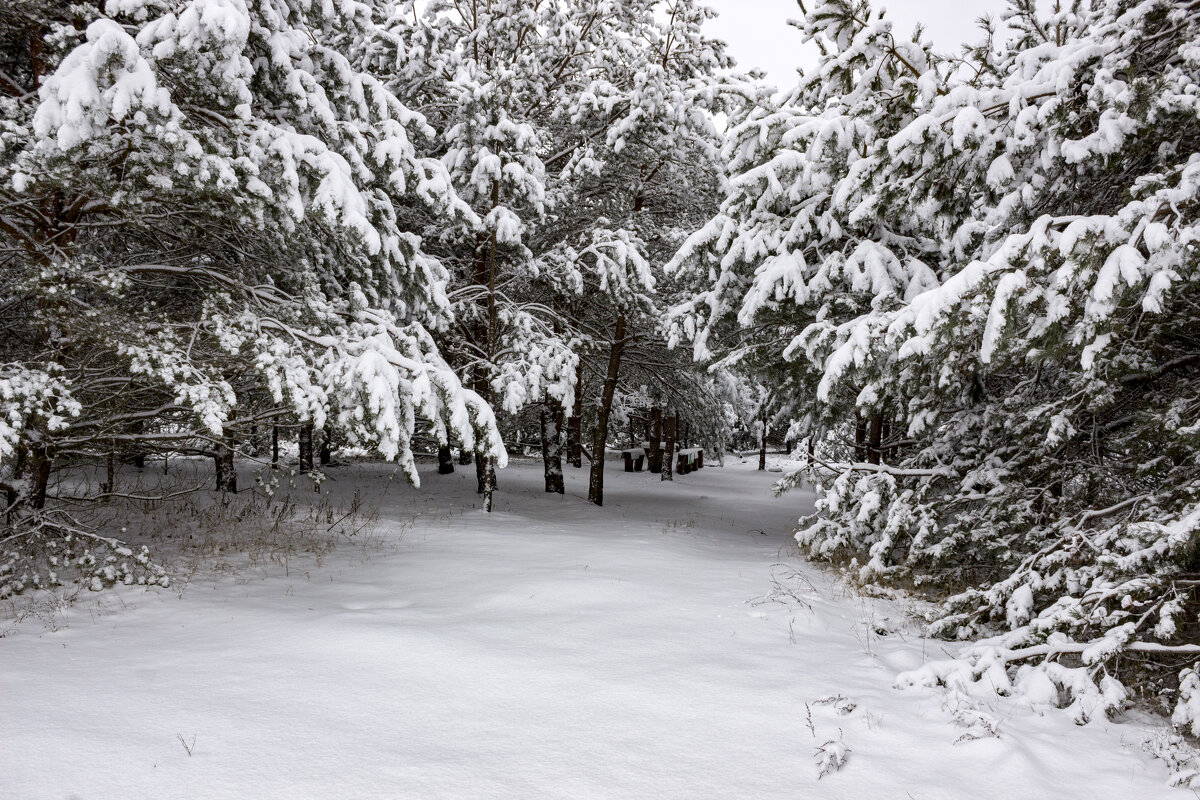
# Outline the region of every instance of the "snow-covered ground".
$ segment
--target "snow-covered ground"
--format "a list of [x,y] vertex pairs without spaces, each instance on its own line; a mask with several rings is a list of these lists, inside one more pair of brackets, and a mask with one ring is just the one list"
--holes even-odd
[[519,462],[501,474],[495,514],[478,511],[471,471],[424,476],[424,490],[411,490],[385,465],[338,468],[327,490],[344,495],[358,487],[381,509],[377,540],[367,546],[346,546],[316,562],[193,577],[185,590],[123,590],[76,605],[56,631],[29,619],[0,638],[0,797],[5,798],[850,798],[1148,798],[1185,796],[1165,786],[1167,769],[1138,748],[1145,727],[1101,721],[1078,729],[1062,712],[968,703],[926,689],[894,690],[893,675],[942,654],[945,645],[904,633],[903,608],[857,596],[788,552],[790,525],[812,502],[804,493],[772,498],[772,473],[756,473],[753,460],[681,476],[668,485],[647,474],[608,473],[604,509],[586,504],[586,474],[568,468],[566,498],[540,493],[540,465]]

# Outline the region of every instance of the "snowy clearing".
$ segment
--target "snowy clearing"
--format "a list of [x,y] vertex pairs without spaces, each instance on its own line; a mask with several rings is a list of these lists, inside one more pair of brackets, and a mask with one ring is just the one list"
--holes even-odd
[[1060,712],[955,700],[927,689],[894,690],[895,673],[942,655],[947,645],[907,634],[902,608],[858,597],[789,552],[792,523],[812,502],[803,492],[772,498],[773,475],[735,461],[663,484],[653,475],[610,471],[606,506],[586,504],[586,473],[567,469],[567,497],[541,493],[541,464],[518,463],[501,473],[494,514],[480,512],[470,469],[442,477],[423,467],[424,490],[412,490],[386,465],[364,464],[336,469],[326,488],[337,496],[361,488],[381,511],[375,543],[345,546],[315,563],[194,577],[185,590],[120,589],[91,597],[68,611],[66,625],[52,631],[32,619],[8,628],[0,643],[0,796],[7,798],[647,797],[1010,798],[1143,798],[1184,796],[1165,785],[1168,770],[1139,747],[1151,728],[1102,720],[1081,728]]

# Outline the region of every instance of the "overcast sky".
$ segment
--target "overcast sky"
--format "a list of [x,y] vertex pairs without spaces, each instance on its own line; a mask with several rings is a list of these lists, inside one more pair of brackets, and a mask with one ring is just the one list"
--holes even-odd
[[[767,72],[769,80],[782,90],[795,84],[795,67],[814,64],[815,51],[802,47],[800,32],[785,22],[801,16],[795,0],[704,0],[721,15],[707,26],[710,34],[727,42],[741,69],[760,68]],[[979,38],[974,21],[983,15],[998,16],[1005,6],[1004,0],[894,0],[882,4],[896,24],[896,32],[908,36],[918,21],[925,23],[927,35],[939,50],[954,51],[961,42]]]

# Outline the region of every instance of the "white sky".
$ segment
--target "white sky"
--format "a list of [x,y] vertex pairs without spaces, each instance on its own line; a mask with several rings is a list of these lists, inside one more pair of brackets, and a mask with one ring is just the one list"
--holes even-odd
[[[800,12],[795,0],[704,0],[721,15],[706,26],[710,35],[725,40],[740,69],[761,68],[768,74],[768,79],[780,89],[790,88],[795,82],[795,68],[815,63],[815,50],[802,46],[800,32],[785,23],[789,19],[799,19]],[[1004,0],[894,0],[881,3],[896,24],[896,33],[909,36],[918,21],[925,23],[926,35],[940,51],[956,51],[960,43],[980,38],[974,21],[984,14],[997,17],[1006,6]]]

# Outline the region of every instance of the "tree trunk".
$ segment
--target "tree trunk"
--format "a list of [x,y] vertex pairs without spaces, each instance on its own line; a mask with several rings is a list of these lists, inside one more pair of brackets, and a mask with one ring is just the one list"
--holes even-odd
[[544,465],[545,492],[565,494],[562,458],[562,434],[563,410],[558,402],[548,401],[543,403],[540,413],[541,431],[541,447]]
[[870,417],[869,432],[869,436],[868,463],[876,465],[880,464],[881,456],[881,447],[883,427],[883,417],[882,413],[876,412]]
[[32,507],[36,509],[42,509],[45,504],[51,467],[51,461],[45,444],[38,443],[31,447],[31,457],[30,461],[31,475],[33,482]]
[[764,408],[760,421],[761,425],[761,434],[758,471],[766,471],[766,459],[768,443],[768,419]]
[[[135,449],[131,456],[126,450],[125,459],[141,471],[145,466],[145,455],[140,442],[134,442],[131,447]],[[145,423],[143,419],[136,419],[131,423],[130,428],[131,432],[136,436],[142,434],[145,429]]]
[[234,462],[234,455],[233,448],[223,442],[218,444],[215,456],[216,476],[216,490],[227,493],[237,493],[237,477]]
[[280,461],[279,454],[279,429],[278,425],[272,425],[271,442],[271,469],[278,469]]
[[438,474],[450,474],[454,472],[454,464],[451,449],[449,445],[440,445],[438,451]]
[[855,448],[856,460],[860,462],[866,461],[867,451],[867,439],[868,421],[856,411]]
[[594,434],[589,487],[589,501],[597,505],[603,505],[604,461],[608,424],[626,336],[626,320],[623,312],[618,314],[614,339],[611,345],[608,366],[602,392],[601,402],[597,412],[597,423]]
[[485,459],[484,486],[483,492],[484,498],[483,510],[490,513],[493,509],[494,493],[497,487],[497,482],[495,460],[492,456]]
[[666,481],[673,480],[673,475],[677,426],[677,416],[668,416],[663,419],[664,427],[664,457],[660,479]]
[[313,427],[309,422],[301,425],[299,432],[299,455],[300,469],[305,472],[311,472],[314,470],[313,447]]
[[[115,442],[110,442],[110,446],[108,452],[106,462],[106,481],[103,487],[103,493],[107,495],[113,493],[115,489],[116,459],[116,447]],[[108,502],[107,496],[104,502]]]
[[321,466],[327,466],[331,464],[332,460],[332,446],[331,435],[327,429],[321,430],[319,452],[319,462]]
[[660,448],[662,437],[662,410],[656,407],[650,410],[651,415],[648,461],[648,468],[651,473],[660,473],[662,469],[662,453]]
[[574,468],[582,468],[582,425],[583,403],[583,365],[581,360],[577,365],[576,376],[576,383],[574,399],[571,415],[568,420],[567,436],[568,444],[568,459]]
[[485,494],[487,487],[487,463],[488,459],[480,452],[475,452],[474,457],[477,481],[477,494]]

